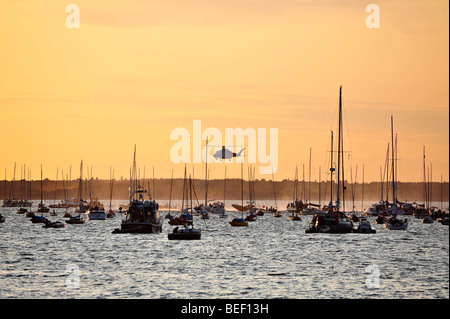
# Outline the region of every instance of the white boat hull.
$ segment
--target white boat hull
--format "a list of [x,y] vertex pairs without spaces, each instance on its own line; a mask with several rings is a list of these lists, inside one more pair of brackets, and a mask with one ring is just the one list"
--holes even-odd
[[88,220],[105,220],[107,214],[104,212],[91,212],[86,214]]

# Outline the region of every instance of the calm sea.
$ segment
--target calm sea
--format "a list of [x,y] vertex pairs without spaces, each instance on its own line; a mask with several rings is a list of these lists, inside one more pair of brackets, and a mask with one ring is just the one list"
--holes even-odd
[[[0,298],[200,298],[204,299],[217,298],[243,299],[252,298],[315,298],[449,298],[449,228],[438,223],[424,224],[410,215],[407,231],[388,231],[381,225],[376,225],[373,216],[369,219],[377,230],[377,234],[304,234],[311,216],[303,216],[301,221],[291,221],[286,216],[275,218],[267,214],[246,227],[231,227],[228,223],[238,212],[228,212],[228,219],[219,219],[215,214],[207,221],[194,217],[195,226],[203,231],[201,241],[169,241],[166,234],[173,229],[164,219],[163,232],[159,234],[111,234],[115,228],[119,228],[121,216],[101,221],[87,221],[82,225],[67,225],[61,229],[44,229],[41,224],[31,224],[28,218],[15,213],[16,208],[2,208],[1,213],[7,220],[0,227]],[[61,211],[57,217],[49,216],[50,220],[63,220]],[[113,206],[117,208],[123,201],[114,201]],[[280,201],[279,207],[285,207],[287,202]]]

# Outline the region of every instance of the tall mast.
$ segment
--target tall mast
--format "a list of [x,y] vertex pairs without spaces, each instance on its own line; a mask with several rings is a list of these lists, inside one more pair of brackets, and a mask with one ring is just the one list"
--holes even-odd
[[243,206],[243,160],[241,163],[241,204],[242,208],[241,213],[242,213],[241,215],[243,219],[244,204]]
[[[396,195],[395,191],[396,187],[395,182],[395,166],[394,151],[394,147],[392,147],[392,181],[393,201],[393,214],[395,215],[397,212],[396,199]],[[394,146],[393,127],[393,117],[391,114],[391,138],[392,146]]]
[[330,194],[331,198],[330,199],[330,206],[332,212],[333,200],[333,173],[335,169],[333,167],[333,131],[331,131],[331,158],[330,165],[331,163],[330,170],[331,175],[330,182],[331,180],[330,187],[331,189]]
[[224,203],[223,201],[224,205],[224,213],[225,211],[225,205],[226,189],[226,165],[225,167],[224,182]]
[[207,199],[208,183],[208,178],[207,174],[208,174],[207,168],[208,152],[208,148],[207,150],[208,144],[208,136],[206,139],[206,144],[205,149],[206,147],[205,166],[205,202],[204,206],[206,210],[207,203]]
[[424,208],[426,208],[427,199],[426,182],[426,178],[425,161],[425,144],[423,147],[423,196]]
[[361,205],[361,209],[364,213],[364,163],[363,166],[362,181],[362,194]]
[[41,166],[41,195],[40,193],[41,197],[41,206],[43,203],[43,178],[42,167],[42,163]]
[[170,187],[169,203],[169,213],[170,215],[171,205],[172,189],[173,179],[173,168],[172,170],[171,180]]
[[308,190],[308,203],[311,203],[311,157],[312,149],[310,146],[309,166],[309,173]]
[[338,170],[337,193],[336,207],[338,212],[339,211],[340,205],[340,186],[341,166],[341,131],[342,111],[342,86],[340,86],[339,101],[339,111],[338,132]]

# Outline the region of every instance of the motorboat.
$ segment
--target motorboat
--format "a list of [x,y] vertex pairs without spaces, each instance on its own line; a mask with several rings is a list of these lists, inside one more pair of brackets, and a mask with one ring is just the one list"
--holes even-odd
[[343,212],[331,212],[327,215],[317,214],[315,215],[309,225],[309,229],[305,230],[305,233],[349,233],[353,231],[353,223],[350,218],[346,216]]
[[121,229],[117,228],[111,232],[115,234],[120,233],[160,233],[162,230],[162,218],[158,210],[159,206],[151,196],[149,192],[140,186],[138,184],[138,176],[136,170],[136,148],[135,146],[134,154],[132,183],[130,183],[130,200],[128,210],[125,218],[121,223]]
[[251,213],[249,215],[248,214],[244,220],[247,221],[256,221],[257,218],[255,214]]
[[71,217],[67,220],[66,221],[67,224],[84,224],[85,222],[85,220],[80,216],[82,215],[77,215],[79,216],[69,216]]
[[192,215],[188,214],[183,214],[178,217],[174,217],[171,219],[170,219],[168,223],[171,225],[175,226],[176,225],[183,225],[183,226],[192,221]]
[[375,221],[378,224],[383,224],[385,223],[387,219],[386,217],[382,215],[378,215],[378,216]]
[[301,217],[298,215],[294,213],[290,216],[288,216],[288,219],[295,221],[301,221]]
[[434,223],[434,219],[430,216],[426,216],[422,219],[422,223],[427,224],[429,224]]
[[44,223],[49,220],[45,217],[41,216],[32,216],[30,220],[31,223]]
[[111,218],[115,217],[115,212],[111,209],[110,209],[107,214],[106,216],[107,218]]
[[407,219],[405,218],[404,220],[398,219],[397,219],[395,215],[394,215],[386,221],[385,226],[386,229],[391,230],[406,230],[408,225]]
[[273,213],[273,217],[277,218],[282,217],[282,213],[278,211],[276,211]]
[[86,212],[86,216],[88,220],[104,220],[106,219],[106,215],[105,210],[103,207],[96,206],[94,207],[90,207]]
[[371,226],[369,221],[365,218],[361,218],[359,222],[359,223],[358,227],[354,227],[353,229],[353,233],[376,233],[376,229],[372,227]]
[[436,220],[443,225],[449,225],[449,218],[447,217],[445,218],[440,218]]
[[5,216],[4,216],[0,214],[0,223],[4,223],[6,219]]
[[28,212],[27,208],[21,207],[15,211],[17,212],[15,213],[20,214],[24,214]]
[[64,223],[60,221],[56,221],[52,222],[48,220],[44,223],[43,228],[64,228],[65,226],[65,224]]
[[168,233],[168,239],[171,240],[200,240],[201,238],[201,230],[197,229],[192,228],[194,227],[188,228],[187,226],[184,228],[180,229],[176,226],[171,233]]

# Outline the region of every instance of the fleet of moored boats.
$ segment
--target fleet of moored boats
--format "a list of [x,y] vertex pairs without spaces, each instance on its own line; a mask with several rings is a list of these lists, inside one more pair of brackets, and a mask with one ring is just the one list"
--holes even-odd
[[[44,228],[63,228],[67,224],[84,224],[86,220],[103,220],[114,217],[117,213],[125,213],[125,218],[121,222],[120,227],[111,232],[115,234],[126,233],[162,233],[163,219],[168,219],[168,224],[175,227],[168,234],[168,240],[197,240],[201,239],[202,230],[194,227],[194,215],[206,221],[212,214],[220,218],[227,218],[225,207],[225,202],[218,201],[208,204],[207,197],[207,187],[205,187],[205,204],[192,206],[192,196],[195,192],[191,178],[187,176],[185,167],[182,208],[173,215],[170,202],[168,212],[162,217],[157,203],[146,189],[140,185],[137,175],[135,148],[134,152],[132,176],[130,180],[129,204],[123,212],[121,205],[118,212],[113,211],[110,203],[110,210],[106,212],[103,204],[92,197],[89,202],[82,199],[82,180],[83,162],[81,162],[78,195],[75,199],[66,200],[47,206],[43,203],[42,192],[42,167],[41,171],[41,200],[35,212],[31,211],[32,203],[28,200],[17,200],[5,199],[1,207],[18,207],[17,213],[30,218],[31,223],[42,223]],[[334,202],[332,189],[330,203],[324,206],[304,202],[298,199],[296,187],[293,202],[289,203],[283,213],[277,209],[274,184],[275,207],[257,207],[254,198],[254,185],[251,170],[249,170],[250,201],[244,206],[243,185],[243,164],[241,164],[241,203],[231,205],[242,214],[229,222],[230,226],[245,227],[249,226],[249,222],[256,222],[259,216],[270,214],[276,218],[286,215],[291,221],[300,221],[302,216],[313,216],[305,233],[376,233],[376,229],[372,227],[367,217],[376,216],[375,223],[384,225],[387,230],[406,230],[408,226],[408,220],[398,216],[411,216],[422,219],[423,223],[429,224],[436,221],[444,225],[449,225],[449,210],[441,210],[436,207],[427,207],[423,204],[401,202],[397,200],[394,161],[394,150],[392,146],[392,202],[387,201],[381,201],[372,205],[363,211],[359,217],[353,212],[348,213],[344,212],[340,204],[341,197],[344,190],[343,181],[343,147],[341,117],[342,119],[342,86],[339,97],[339,121],[337,175],[337,197]],[[59,220],[52,221],[42,215],[57,216],[55,209],[65,209],[63,217],[68,219],[64,222]],[[336,170],[334,166],[332,149],[330,172],[331,176],[331,189],[333,186],[333,174]],[[393,120],[391,116],[391,133],[393,146]],[[6,217],[0,214],[0,223],[5,222]],[[73,216],[67,209],[76,208]],[[331,147],[333,147],[333,132],[331,132]],[[224,184],[224,198],[226,193]]]

